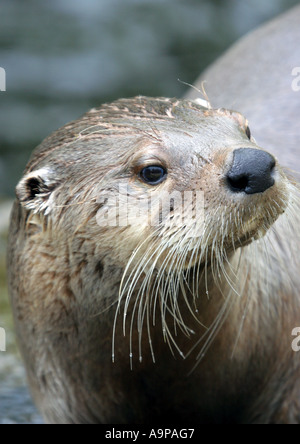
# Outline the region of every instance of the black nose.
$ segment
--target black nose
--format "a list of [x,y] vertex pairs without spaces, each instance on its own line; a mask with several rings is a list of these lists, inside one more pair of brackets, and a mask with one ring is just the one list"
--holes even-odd
[[234,193],[244,192],[247,194],[251,194],[262,193],[274,185],[275,181],[273,175],[276,164],[275,158],[267,152],[261,150],[244,148],[234,151],[234,159],[230,171],[228,172],[227,179],[230,188]]

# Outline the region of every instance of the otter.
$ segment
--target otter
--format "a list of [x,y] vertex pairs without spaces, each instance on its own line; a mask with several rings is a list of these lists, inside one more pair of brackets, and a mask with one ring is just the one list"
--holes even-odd
[[[289,173],[284,171],[275,157],[256,144],[246,118],[237,112],[179,99],[136,97],[102,105],[49,136],[34,152],[16,189],[17,197],[11,218],[8,260],[9,286],[19,344],[24,361],[33,399],[48,423],[198,424],[203,423],[296,423],[300,421],[300,356],[291,348],[293,328],[298,327],[300,314],[299,235],[299,186]],[[198,191],[202,197],[198,206],[196,198]]]

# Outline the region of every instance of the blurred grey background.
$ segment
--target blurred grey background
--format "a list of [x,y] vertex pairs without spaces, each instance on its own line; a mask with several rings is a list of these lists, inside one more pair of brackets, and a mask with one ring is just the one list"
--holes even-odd
[[5,272],[5,248],[8,216],[15,186],[34,147],[53,130],[78,117],[92,107],[117,98],[141,94],[145,95],[182,96],[188,88],[177,80],[193,83],[202,71],[241,36],[289,8],[299,3],[298,0],[56,0],[0,0],[0,67],[5,68],[7,76],[7,92],[0,92],[0,327],[5,328],[7,333],[7,353],[0,352],[0,424],[15,423],[38,423],[42,421],[32,405],[26,386],[24,371],[16,349],[6,287]]

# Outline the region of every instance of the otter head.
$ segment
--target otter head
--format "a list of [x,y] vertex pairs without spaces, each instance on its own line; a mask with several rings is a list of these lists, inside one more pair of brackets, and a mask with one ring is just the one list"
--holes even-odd
[[[221,268],[237,250],[265,235],[270,228],[287,207],[289,196],[288,182],[275,158],[256,145],[245,118],[238,113],[222,109],[210,109],[188,101],[162,98],[158,99],[140,97],[121,100],[94,110],[50,136],[35,152],[17,189],[17,195],[28,216],[26,224],[50,228],[32,234],[49,238],[57,251],[67,245],[73,260],[109,264],[123,271],[120,302],[124,296],[127,307],[135,291],[138,298],[151,294],[153,302],[161,298],[160,291],[173,299],[190,269]],[[170,302],[171,309],[177,319],[175,302]],[[138,311],[142,319],[145,315],[144,304]],[[161,306],[162,313],[166,311],[167,305],[164,301]],[[96,279],[89,274],[86,279]]]
[[[257,146],[251,135],[247,120],[238,113],[222,109],[212,110],[192,102],[166,99],[140,98],[122,100],[92,111],[79,120],[65,127],[46,140],[36,152],[17,188],[17,195],[21,204],[32,213],[55,220],[58,211],[62,218],[69,218],[67,225],[72,230],[66,236],[78,230],[82,223],[87,231],[91,230],[96,242],[98,232],[103,244],[103,230],[107,231],[108,246],[112,254],[115,247],[119,250],[120,241],[128,244],[123,256],[117,255],[123,266],[127,265],[134,251],[138,248],[143,256],[150,248],[153,260],[160,262],[171,252],[172,258],[178,254],[182,263],[192,255],[192,263],[203,260],[213,245],[221,245],[227,249],[236,249],[264,235],[287,206],[288,196],[285,176],[274,157]],[[193,250],[183,261],[181,247],[187,252]],[[117,231],[117,241],[114,248],[114,238]],[[195,245],[198,251],[195,255]]]

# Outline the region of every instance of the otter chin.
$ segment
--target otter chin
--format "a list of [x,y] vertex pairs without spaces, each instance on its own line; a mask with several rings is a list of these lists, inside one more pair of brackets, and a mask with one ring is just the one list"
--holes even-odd
[[300,419],[299,401],[293,396],[293,407],[285,407],[292,393],[300,389],[295,369],[300,369],[298,357],[292,352],[290,332],[297,323],[300,307],[296,292],[299,287],[297,241],[291,245],[289,237],[298,235],[299,186],[283,169],[273,155],[257,145],[250,131],[248,121],[239,112],[202,106],[192,101],[164,98],[136,97],[102,105],[49,136],[34,152],[16,189],[17,196],[11,219],[8,259],[9,285],[19,345],[24,361],[33,398],[48,423],[217,423],[290,422]]

